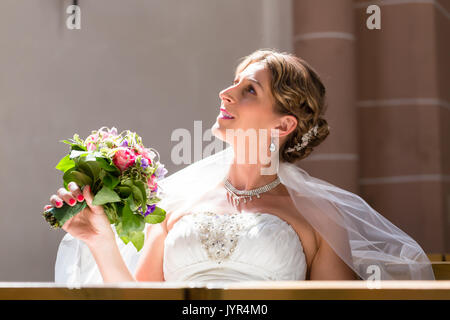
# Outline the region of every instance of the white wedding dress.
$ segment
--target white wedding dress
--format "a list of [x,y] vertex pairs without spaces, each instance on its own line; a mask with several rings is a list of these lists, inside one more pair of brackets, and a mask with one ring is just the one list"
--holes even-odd
[[166,281],[224,282],[276,280],[305,280],[306,272],[306,261],[301,242],[297,234],[289,224],[275,215],[263,213],[217,214],[210,212],[200,212],[185,215],[177,221],[169,232],[165,240],[163,268]]
[[[192,282],[197,283],[208,282],[220,283],[229,282],[270,280],[274,281],[291,280],[305,280],[307,268],[302,244],[297,234],[289,224],[277,216],[267,213],[216,214],[208,211],[201,211],[182,216],[172,227],[167,234],[164,245],[163,269],[165,281],[176,282]],[[67,233],[60,244],[55,267],[55,282],[69,285],[102,283],[102,278],[90,251],[84,243]],[[139,259],[139,255],[131,243],[126,245],[116,236],[119,248],[130,271],[134,273]]]

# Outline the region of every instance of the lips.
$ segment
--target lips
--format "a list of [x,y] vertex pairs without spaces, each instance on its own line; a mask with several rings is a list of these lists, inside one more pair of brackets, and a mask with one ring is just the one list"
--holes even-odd
[[221,114],[221,118],[230,119],[234,119],[234,118],[226,109],[222,108],[220,108]]

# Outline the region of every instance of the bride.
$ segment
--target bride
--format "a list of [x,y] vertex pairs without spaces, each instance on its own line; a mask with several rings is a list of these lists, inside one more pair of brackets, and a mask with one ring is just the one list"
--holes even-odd
[[164,197],[159,206],[167,210],[166,218],[161,224],[147,225],[144,248],[139,253],[130,245],[123,245],[111,227],[102,207],[92,205],[93,196],[88,186],[82,190],[74,183],[69,183],[69,191],[62,187],[50,199],[52,206],[73,205],[78,201],[87,201],[88,207],[68,221],[62,228],[68,233],[61,242],[55,267],[56,282],[73,283],[140,281],[212,281],[285,280],[434,279],[430,263],[422,249],[414,240],[383,217],[358,196],[311,176],[293,163],[305,158],[329,135],[329,128],[324,118],[325,104],[325,89],[317,73],[303,60],[293,55],[269,50],[258,50],[242,60],[236,69],[234,83],[219,93],[221,102],[219,114],[212,128],[213,134],[231,147],[191,165],[161,181]]

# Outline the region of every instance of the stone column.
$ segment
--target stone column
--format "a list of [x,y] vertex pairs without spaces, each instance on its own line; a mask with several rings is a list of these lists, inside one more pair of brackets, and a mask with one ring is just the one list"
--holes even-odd
[[[355,7],[358,81],[359,85],[357,103],[361,125],[360,138],[361,192],[363,197],[377,210],[411,236],[428,252],[442,252],[450,250],[450,241],[448,232],[450,217],[450,147],[449,140],[450,110],[449,44],[450,34],[448,1],[355,1]],[[381,30],[370,30],[364,26],[367,18],[366,7],[375,3],[381,8]]]
[[349,0],[297,0],[293,2],[294,28],[294,51],[296,55],[306,60],[319,74],[327,90],[328,108],[324,116],[331,128],[329,137],[307,158],[298,164],[313,176],[323,179],[352,192],[359,193],[358,172],[358,128],[356,104],[355,61],[354,8],[353,2]]

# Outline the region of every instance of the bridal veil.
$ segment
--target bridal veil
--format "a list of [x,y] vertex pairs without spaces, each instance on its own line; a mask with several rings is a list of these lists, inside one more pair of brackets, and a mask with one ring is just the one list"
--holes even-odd
[[[287,188],[299,214],[303,216],[308,222],[329,244],[340,258],[363,280],[400,280],[435,280],[430,261],[418,243],[372,208],[359,196],[317,178],[312,177],[304,170],[294,164],[282,162],[277,169],[282,184]],[[159,182],[163,199],[159,205],[168,212],[181,211],[189,212],[201,199],[207,199],[214,188],[226,178],[234,154],[231,147],[203,159],[171,175]],[[55,282],[70,285],[92,283],[101,283],[102,279],[95,262],[86,245],[68,234],[63,239],[59,247],[55,267]],[[117,237],[117,242],[122,255],[131,272],[135,270],[139,254],[131,243],[126,245]]]

